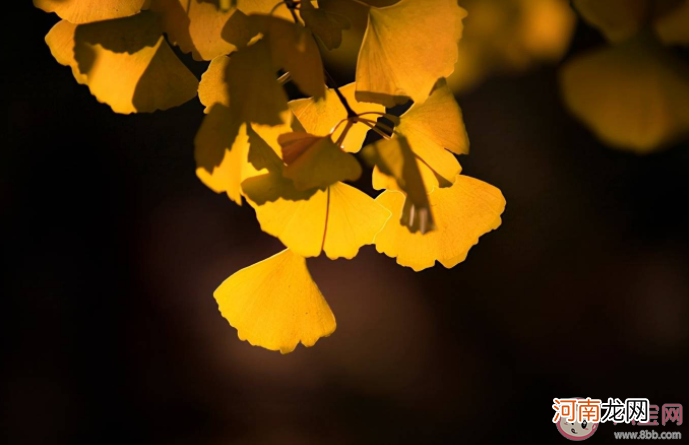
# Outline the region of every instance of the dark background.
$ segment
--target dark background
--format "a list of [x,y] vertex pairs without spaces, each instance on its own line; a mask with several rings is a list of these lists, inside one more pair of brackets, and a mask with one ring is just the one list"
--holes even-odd
[[[252,211],[206,189],[194,175],[193,139],[203,115],[197,100],[169,112],[131,116],[116,116],[74,81],[70,70],[55,63],[42,39],[56,19],[26,5],[10,19],[19,24],[4,43],[3,91],[6,97],[8,126],[0,169],[5,272],[2,323],[10,349],[3,357],[3,426],[12,444],[355,444],[406,443],[415,444],[539,442],[565,443],[552,423],[552,397],[647,397],[655,404],[678,402],[688,407],[689,280],[688,197],[689,146],[679,146],[642,158],[606,148],[566,112],[559,99],[555,67],[542,68],[524,76],[492,79],[471,93],[459,97],[472,143],[472,154],[461,159],[465,173],[500,187],[509,202],[501,229],[483,237],[466,262],[451,270],[438,267],[416,274],[366,246],[354,261],[308,260],[314,276],[338,318],[338,331],[309,350],[301,347],[287,357],[239,342],[234,329],[220,316],[211,292],[230,274],[280,250],[279,243],[259,230]],[[603,424],[590,443],[614,442],[612,432],[643,428]],[[572,53],[600,38],[592,30],[579,25]],[[689,438],[688,427],[669,426],[658,431],[680,431]]]

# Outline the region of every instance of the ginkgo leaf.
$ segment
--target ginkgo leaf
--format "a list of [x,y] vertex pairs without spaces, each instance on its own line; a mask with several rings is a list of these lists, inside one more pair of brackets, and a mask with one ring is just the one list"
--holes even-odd
[[196,174],[203,183],[217,193],[225,192],[229,198],[239,205],[242,205],[242,191],[241,184],[244,179],[257,173],[256,169],[248,162],[249,140],[247,133],[247,125],[232,116],[230,109],[220,104],[215,104],[204,120],[195,140],[195,157],[197,165]]
[[297,190],[292,180],[286,178],[283,174],[284,164],[277,151],[257,132],[250,126],[248,131],[250,150],[249,148],[248,162],[256,169],[261,171],[256,174],[246,178],[241,184],[243,192],[250,201],[261,206],[267,202],[273,202],[279,199],[296,201],[308,199],[316,193],[318,189],[304,190]]
[[[458,154],[469,153],[469,143],[460,108],[447,84],[444,79],[437,84],[429,98],[423,104],[415,104],[399,118],[399,125],[395,128],[395,132],[404,136],[417,159],[427,192],[432,191],[435,187],[451,185],[455,178],[461,171],[461,167],[451,152]],[[382,184],[379,169],[374,174],[374,186]]]
[[347,18],[338,14],[318,8],[314,7],[310,0],[305,0],[300,3],[300,15],[306,26],[311,29],[316,36],[323,42],[327,49],[331,50],[339,47],[342,42],[342,31],[350,28],[351,24]]
[[86,84],[88,80],[86,75],[81,73],[74,57],[74,47],[75,45],[74,36],[77,26],[69,22],[62,20],[53,27],[46,36],[45,40],[53,56],[59,64],[70,67],[75,78],[79,84]]
[[432,215],[425,185],[416,158],[405,137],[400,136],[390,139],[381,140],[364,148],[364,156],[377,167],[380,172],[396,181],[398,188],[407,195],[407,205],[401,215],[401,223],[407,227],[412,232],[418,232],[425,233],[434,229],[434,219]]
[[459,7],[456,0],[402,0],[396,4],[382,8],[370,8],[368,26],[360,51],[356,69],[357,97],[360,101],[379,102],[389,107],[406,102],[410,98],[415,102],[420,103],[426,100],[438,80],[452,74],[458,55],[457,45],[462,33],[462,20],[467,14],[465,10]]
[[[293,113],[303,125],[306,131],[312,134],[320,136],[327,136],[340,121],[347,118],[347,112],[334,89],[327,89],[324,100],[319,101],[309,98],[290,101],[289,106]],[[355,97],[356,84],[352,83],[338,88],[354,112],[358,114],[371,113],[384,113],[386,108],[378,104],[357,101]],[[359,152],[368,132],[368,127],[361,125],[353,125],[340,145],[344,150],[351,153]],[[341,125],[332,135],[333,140],[338,140],[344,130],[345,126]]]
[[648,20],[650,15],[652,6],[648,0],[574,0],[574,7],[585,20],[600,30],[606,37],[610,41],[617,42],[625,40],[636,34],[645,24]]
[[132,16],[140,12],[144,6],[150,0],[33,0],[35,6],[47,12],[54,12],[61,18],[68,21],[73,24],[82,24]]
[[211,61],[206,71],[202,76],[199,85],[198,94],[200,102],[206,107],[204,111],[206,115],[215,104],[221,104],[229,108],[230,104],[229,89],[225,79],[226,71],[231,59],[226,56],[218,56]]
[[[421,104],[415,104],[399,118],[400,123],[395,130],[405,136],[416,153],[423,158],[428,158],[422,155],[423,151],[434,149],[446,149],[456,154],[469,154],[469,141],[465,127],[461,110],[455,98],[446,81],[442,79],[438,83],[427,100]],[[420,148],[426,144],[429,148]]]
[[159,14],[161,18],[163,30],[167,33],[170,43],[178,46],[184,53],[192,53],[194,60],[211,60],[215,57],[230,53],[238,48],[222,38],[222,32],[226,24],[235,11],[220,9],[217,4],[202,0],[152,0],[151,10]]
[[316,136],[306,133],[286,133],[279,137],[278,141],[282,147],[282,159],[287,165],[284,170],[284,176],[292,180],[298,190],[306,190],[314,188],[323,188],[340,181],[355,181],[361,176],[362,170],[358,161],[350,154],[344,152],[333,142],[329,136]]
[[221,313],[237,331],[240,339],[254,345],[286,354],[293,351],[300,342],[307,347],[313,346],[319,338],[331,335],[336,329],[335,317],[316,284],[311,277],[304,258],[289,250],[285,250],[276,255],[237,272],[224,281],[214,294]]
[[564,100],[573,113],[588,126],[605,143],[642,154],[650,152],[671,142],[689,131],[689,65],[657,42],[652,36],[641,35],[623,43],[584,54],[574,58],[561,68],[560,78]]
[[194,97],[199,84],[191,72],[178,59],[164,39],[152,13],[145,12],[127,18],[76,26],[64,21],[57,24],[45,38],[58,62],[71,67],[77,81],[88,86],[91,92],[100,102],[108,104],[115,112],[125,114],[163,110],[178,106]]
[[495,187],[467,176],[459,175],[451,187],[435,189],[429,196],[438,230],[425,234],[413,234],[398,222],[405,203],[405,198],[402,193],[394,191],[386,191],[375,200],[394,213],[375,240],[376,248],[379,252],[397,259],[397,263],[417,271],[432,267],[437,260],[448,269],[464,261],[471,247],[478,243],[479,237],[499,227],[506,202],[500,191]]
[[[456,171],[456,175],[449,180],[439,175],[435,172],[425,163],[416,156],[416,163],[419,170],[424,187],[427,193],[431,193],[436,187],[447,187],[451,186],[457,174],[461,173],[461,166],[457,160],[453,158],[452,164],[457,167],[453,169]],[[374,166],[372,174],[372,185],[375,190],[388,190],[403,191],[393,176],[389,176],[381,172],[378,166]]]
[[293,81],[302,92],[317,99],[323,97],[325,93],[325,83],[322,60],[317,45],[308,29],[300,25],[278,17],[262,15],[255,15],[251,17],[256,20],[259,28],[264,35],[264,39],[269,45],[275,70],[282,69],[289,72]]
[[250,202],[254,208],[259,222],[263,231],[280,239],[282,243],[296,253],[305,257],[314,257],[323,252],[331,259],[343,258],[350,259],[356,256],[362,245],[372,244],[375,236],[381,230],[391,213],[364,193],[343,183],[336,183],[324,190],[319,190],[310,199],[294,201],[281,199],[261,205]]
[[272,63],[270,47],[263,39],[232,54],[225,70],[225,75],[230,101],[230,107],[233,111],[242,121],[268,125],[279,125],[284,123],[284,112],[288,111],[287,96],[284,90],[277,80],[276,73]]

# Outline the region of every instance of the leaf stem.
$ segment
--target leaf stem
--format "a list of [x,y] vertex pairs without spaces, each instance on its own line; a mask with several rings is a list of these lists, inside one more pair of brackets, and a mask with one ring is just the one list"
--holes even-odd
[[338,98],[344,107],[347,112],[348,118],[356,118],[358,115],[351,107],[347,100],[341,92],[336,82],[327,70],[324,69],[324,72],[327,78],[330,82]]
[[385,139],[391,139],[391,136],[382,131],[381,129],[372,124],[372,122],[364,119],[355,119],[355,122],[361,123],[365,125],[382,137]]
[[367,119],[358,119],[362,122],[365,122],[373,125],[386,131],[391,135],[395,132],[392,128],[387,125],[383,123],[374,121]]
[[297,2],[294,0],[284,0],[284,4],[286,5],[292,16],[295,23],[299,24],[301,23],[295,11]]

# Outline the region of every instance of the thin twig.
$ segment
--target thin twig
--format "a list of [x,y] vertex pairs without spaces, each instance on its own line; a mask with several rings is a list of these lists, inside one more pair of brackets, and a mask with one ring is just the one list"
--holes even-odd
[[323,70],[327,78],[330,82],[337,96],[347,112],[348,118],[357,118],[357,113],[352,109],[347,100],[341,92],[336,82],[326,69]]

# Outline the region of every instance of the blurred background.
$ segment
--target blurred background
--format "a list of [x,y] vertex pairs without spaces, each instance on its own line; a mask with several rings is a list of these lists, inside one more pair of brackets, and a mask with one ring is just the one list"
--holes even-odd
[[[0,169],[6,297],[3,325],[10,350],[4,355],[3,422],[11,444],[88,444],[124,443],[218,445],[251,444],[417,444],[535,442],[565,441],[552,423],[552,397],[648,397],[653,404],[682,403],[689,408],[689,211],[689,145],[681,142],[644,157],[607,148],[564,108],[558,86],[558,61],[606,42],[597,30],[558,12],[565,40],[548,63],[525,63],[517,71],[492,62],[489,76],[456,84],[472,146],[471,156],[459,158],[465,173],[501,188],[508,202],[501,229],[484,236],[465,262],[450,271],[439,266],[420,273],[400,267],[368,245],[354,261],[308,260],[312,273],[338,319],[336,334],[286,356],[247,345],[220,315],[211,293],[230,274],[281,250],[279,242],[260,231],[250,206],[239,207],[203,186],[194,173],[193,140],[204,114],[197,100],[161,114],[117,116],[74,82],[70,69],[56,64],[42,38],[57,19],[25,4],[11,20],[19,24],[4,45],[7,64],[3,74],[8,124]],[[612,431],[637,431],[642,427],[602,425],[590,442],[614,442]],[[353,67],[337,67],[333,70],[342,84],[353,80]],[[657,431],[680,431],[689,438],[687,426],[669,425]],[[204,69],[184,56],[199,76]]]

